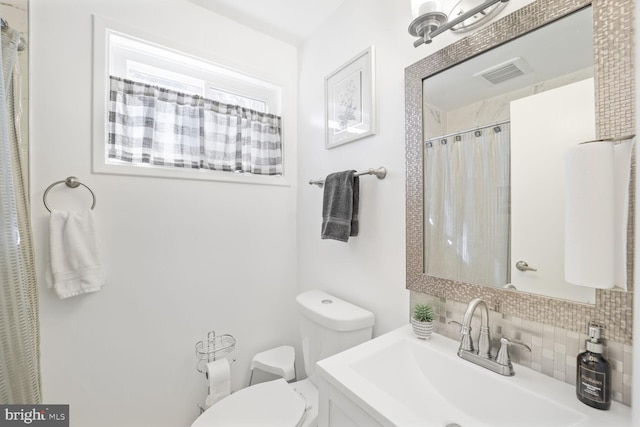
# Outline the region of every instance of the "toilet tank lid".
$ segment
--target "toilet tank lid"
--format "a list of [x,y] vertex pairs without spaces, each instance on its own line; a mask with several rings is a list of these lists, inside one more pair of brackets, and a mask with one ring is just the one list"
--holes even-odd
[[374,326],[374,317],[373,313],[319,290],[312,290],[303,293],[297,296],[297,301],[300,312],[309,319],[323,326],[336,331],[353,331],[368,328]]

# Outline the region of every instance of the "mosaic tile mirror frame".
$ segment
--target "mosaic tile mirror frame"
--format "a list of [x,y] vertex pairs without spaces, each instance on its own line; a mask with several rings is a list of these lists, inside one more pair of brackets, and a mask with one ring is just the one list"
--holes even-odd
[[[574,302],[537,295],[482,286],[424,275],[423,208],[422,80],[467,59],[588,6],[593,7],[595,97],[596,103],[596,133],[598,140],[635,134],[634,4],[634,0],[537,0],[463,39],[450,45],[406,68],[405,72],[406,156],[406,194],[407,288],[413,291],[462,302],[481,296],[497,312],[539,322],[584,334],[589,321],[596,321],[605,327],[605,338],[630,345],[632,338],[633,306],[633,293],[617,289],[596,291],[596,301],[594,305]],[[633,278],[634,228],[634,188],[631,188],[628,236],[628,275],[630,284]],[[631,180],[634,187],[635,158]]]

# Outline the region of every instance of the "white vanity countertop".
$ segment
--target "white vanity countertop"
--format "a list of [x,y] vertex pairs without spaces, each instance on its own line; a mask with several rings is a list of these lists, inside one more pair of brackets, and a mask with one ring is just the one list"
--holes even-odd
[[454,422],[463,427],[543,427],[560,426],[583,427],[631,427],[631,409],[627,406],[613,401],[610,410],[604,411],[589,407],[577,399],[575,387],[515,363],[515,376],[509,377],[500,375],[457,357],[458,342],[437,334],[427,341],[415,338],[410,325],[406,325],[358,346],[318,362],[318,370],[321,377],[383,425],[404,427],[423,426],[442,426]]

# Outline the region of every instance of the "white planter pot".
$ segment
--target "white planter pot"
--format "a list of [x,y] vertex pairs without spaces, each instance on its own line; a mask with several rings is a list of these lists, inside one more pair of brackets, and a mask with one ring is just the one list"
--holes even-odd
[[431,338],[431,336],[433,329],[434,323],[433,321],[429,322],[422,322],[418,321],[411,317],[411,321],[412,327],[414,332],[418,338],[427,340]]

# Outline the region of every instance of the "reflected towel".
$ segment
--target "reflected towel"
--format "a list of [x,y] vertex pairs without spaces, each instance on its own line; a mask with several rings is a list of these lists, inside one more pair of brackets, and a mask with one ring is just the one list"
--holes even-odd
[[359,229],[358,219],[359,201],[359,178],[354,175],[355,171],[349,170],[328,175],[324,184],[323,211],[323,218],[321,234],[321,239],[332,239],[340,241],[347,242],[350,236],[357,236]]
[[93,216],[90,210],[75,212],[53,210],[50,215],[49,228],[49,239],[52,282],[53,287],[60,298],[66,298],[85,293],[98,291],[104,283],[104,277],[98,253]]
[[571,284],[596,288],[612,288],[615,284],[615,227],[616,219],[614,173],[614,147],[612,142],[603,141],[583,144],[567,148],[565,157],[565,280]]

